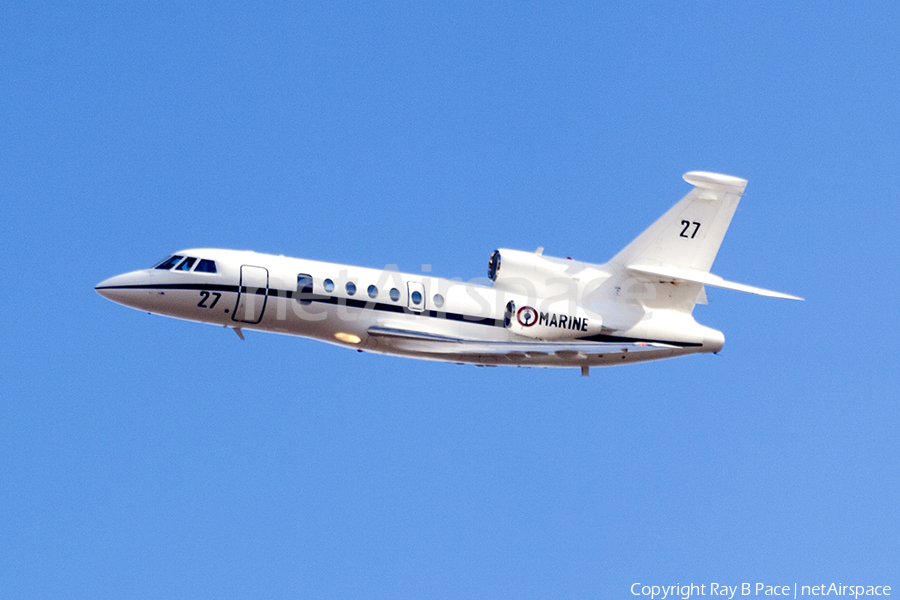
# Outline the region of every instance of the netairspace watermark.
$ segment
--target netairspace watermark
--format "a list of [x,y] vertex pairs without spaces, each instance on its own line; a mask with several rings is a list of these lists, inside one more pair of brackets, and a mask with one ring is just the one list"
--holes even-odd
[[664,586],[644,584],[636,581],[630,588],[631,594],[635,596],[646,596],[653,600],[662,600],[678,598],[685,600],[695,596],[709,596],[724,597],[730,600],[737,596],[799,597],[810,596],[840,596],[857,598],[868,596],[891,596],[891,586],[881,585],[847,585],[840,583],[805,585],[794,583],[790,585],[770,585],[758,582],[733,585],[715,583],[703,584],[677,584]]

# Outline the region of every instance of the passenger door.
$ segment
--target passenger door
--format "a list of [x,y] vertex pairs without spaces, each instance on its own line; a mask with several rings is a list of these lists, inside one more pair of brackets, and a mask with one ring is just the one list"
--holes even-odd
[[268,281],[268,272],[265,268],[253,266],[243,265],[241,269],[241,278],[236,305],[232,317],[234,321],[252,324],[257,324],[261,321],[267,301]]

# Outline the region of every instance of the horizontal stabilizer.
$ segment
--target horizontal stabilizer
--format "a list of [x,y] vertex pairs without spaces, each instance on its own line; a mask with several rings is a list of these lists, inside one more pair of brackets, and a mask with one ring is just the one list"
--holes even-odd
[[629,272],[637,274],[706,285],[769,297],[796,300],[803,300],[803,298],[796,296],[729,281],[708,272],[670,267],[650,265],[633,265],[626,268]]

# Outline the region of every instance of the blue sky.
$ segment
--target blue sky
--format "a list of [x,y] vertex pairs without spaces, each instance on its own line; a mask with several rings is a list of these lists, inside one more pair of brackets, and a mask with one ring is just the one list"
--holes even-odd
[[[900,585],[900,480],[897,251],[900,76],[897,3],[451,3],[51,3],[7,2],[0,11],[0,238],[7,280],[0,362],[0,596],[23,598],[548,598],[628,598],[631,584],[726,583]],[[680,176],[691,169],[743,176],[750,182],[713,270],[724,278],[801,295],[803,304],[710,289],[710,304],[694,311],[699,322],[725,331],[722,354],[601,370],[482,369],[361,354],[301,339],[249,332],[244,343],[227,330],[147,315],[114,305],[92,291],[107,276],[144,267],[181,247],[227,247],[416,272],[426,263],[445,277],[482,278],[492,249],[508,247],[605,262],[690,189]]]

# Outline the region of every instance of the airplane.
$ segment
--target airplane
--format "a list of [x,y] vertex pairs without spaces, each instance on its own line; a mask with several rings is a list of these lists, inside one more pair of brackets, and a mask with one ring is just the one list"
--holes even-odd
[[723,333],[697,323],[691,313],[696,304],[706,304],[705,285],[776,298],[803,300],[796,296],[724,280],[709,272],[748,181],[742,178],[693,170],[682,177],[694,188],[646,230],[603,265],[543,255],[543,247],[533,252],[498,248],[489,256],[488,280],[468,282],[400,272],[396,268],[374,269],[244,251],[204,248],[179,251],[150,268],[115,276],[98,283],[94,290],[107,299],[141,311],[232,328],[242,340],[244,330],[259,330],[310,338],[367,352],[482,366],[563,367],[578,368],[585,377],[591,367],[627,364],[702,353],[717,353],[725,346]]

